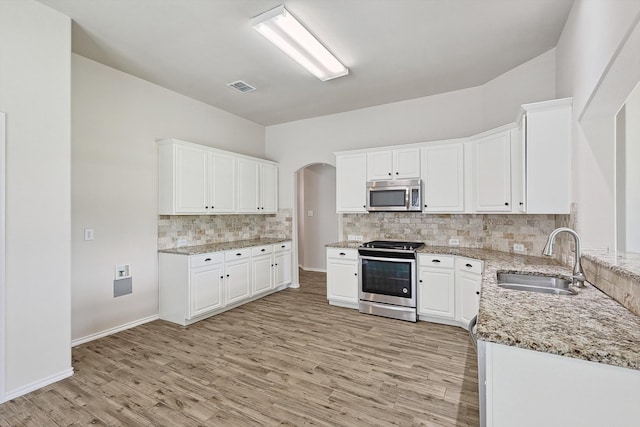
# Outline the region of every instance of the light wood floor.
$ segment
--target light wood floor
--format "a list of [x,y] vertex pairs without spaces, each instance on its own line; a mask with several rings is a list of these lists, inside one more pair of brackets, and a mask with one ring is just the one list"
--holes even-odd
[[422,322],[412,323],[361,314],[353,310],[329,306],[326,301],[325,274],[301,272],[301,288],[285,290],[185,328],[162,321],[157,321],[73,348],[75,376],[0,405],[0,424],[10,426],[76,426],[80,425],[169,426],[321,425],[326,426],[478,426],[477,368],[475,352],[464,329]]

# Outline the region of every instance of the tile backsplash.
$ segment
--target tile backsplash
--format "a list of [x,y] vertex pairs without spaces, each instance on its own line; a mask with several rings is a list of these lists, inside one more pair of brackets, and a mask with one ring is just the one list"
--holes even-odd
[[292,235],[292,209],[281,209],[275,214],[235,215],[178,215],[174,216],[160,215],[158,222],[158,250],[176,248],[179,239],[185,239],[186,246],[191,246],[259,238],[275,238],[290,239]]
[[477,248],[514,252],[513,244],[523,244],[524,254],[541,256],[548,235],[555,228],[559,217],[567,215],[531,215],[465,214],[427,214],[380,212],[364,214],[343,214],[343,240],[347,240],[347,235],[362,235],[364,241],[378,239],[423,241],[428,245],[449,246],[449,239],[458,239],[460,247]]

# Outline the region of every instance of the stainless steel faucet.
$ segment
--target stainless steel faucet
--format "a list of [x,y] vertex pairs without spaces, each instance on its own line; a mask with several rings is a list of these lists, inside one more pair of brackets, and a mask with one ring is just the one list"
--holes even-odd
[[557,235],[561,232],[566,232],[570,234],[574,237],[575,245],[575,254],[572,281],[573,285],[580,287],[585,287],[584,282],[586,278],[583,272],[581,261],[581,240],[578,234],[573,229],[562,227],[552,231],[549,236],[547,242],[543,251],[543,255],[548,256],[552,256],[553,252],[553,246]]

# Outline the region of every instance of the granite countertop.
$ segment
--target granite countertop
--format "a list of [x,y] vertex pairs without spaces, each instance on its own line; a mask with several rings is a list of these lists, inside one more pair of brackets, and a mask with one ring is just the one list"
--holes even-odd
[[[478,339],[490,342],[633,369],[640,370],[640,318],[589,283],[585,283],[586,287],[577,289],[578,295],[556,295],[505,289],[497,287],[497,271],[558,275],[570,278],[571,270],[548,258],[511,254],[497,251],[468,248],[425,246],[418,253],[461,256],[484,261],[479,312],[476,330]],[[326,246],[331,247],[356,248],[359,242],[339,242]]]
[[237,241],[193,246],[187,246],[176,248],[172,248],[160,250],[158,252],[183,255],[195,255],[207,253],[223,251],[249,247],[273,244],[290,240],[288,239],[269,239],[262,238],[258,239],[242,240]]
[[591,250],[582,250],[582,256],[597,264],[637,281],[640,281],[640,253],[623,252],[602,250]]

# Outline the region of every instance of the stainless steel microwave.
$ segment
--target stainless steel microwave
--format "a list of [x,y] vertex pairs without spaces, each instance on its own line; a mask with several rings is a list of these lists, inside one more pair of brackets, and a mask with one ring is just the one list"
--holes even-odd
[[421,211],[421,179],[410,179],[407,180],[368,181],[366,193],[366,209],[369,211]]

